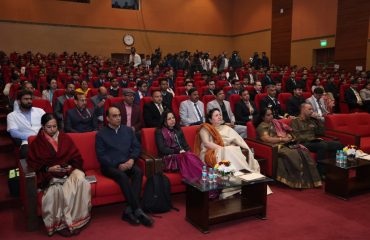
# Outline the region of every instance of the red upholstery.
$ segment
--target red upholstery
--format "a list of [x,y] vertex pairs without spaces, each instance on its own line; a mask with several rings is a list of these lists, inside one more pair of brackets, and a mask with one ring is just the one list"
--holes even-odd
[[98,94],[98,88],[91,88],[88,92],[87,97],[90,98]]
[[32,102],[32,106],[35,107],[41,108],[47,113],[53,113],[53,110],[49,101],[45,99],[33,99]]
[[338,114],[327,115],[325,119],[326,134],[337,137],[340,141],[342,143],[346,145],[355,145],[359,146],[365,152],[370,153],[370,114],[362,112],[363,113]]
[[[147,154],[155,158],[158,157],[158,153],[157,148],[155,141],[155,128],[143,128],[141,132],[141,141],[142,151]],[[171,185],[171,191],[172,193],[183,192],[185,191],[185,186],[182,182],[182,178],[180,174],[178,173],[167,173],[166,171],[165,175],[169,178]],[[192,151],[193,152],[196,133],[199,127],[200,126],[189,126],[185,127],[181,127],[184,134],[186,140]]]
[[202,80],[198,80],[197,82],[196,80],[194,84],[195,86],[199,91],[199,87],[200,88],[204,86],[206,86],[206,81]]
[[310,92],[302,92],[302,95],[304,99],[306,99],[312,96],[312,93]]
[[142,126],[144,126],[145,125],[144,120],[143,111],[144,105],[150,102],[152,102],[152,97],[143,97],[140,101],[140,111],[142,115],[141,118],[142,122]]
[[280,93],[278,96],[278,100],[280,103],[282,109],[285,113],[287,111],[287,107],[286,104],[288,100],[292,95],[291,93],[287,93],[283,92],[285,93]]
[[52,104],[54,106],[58,97],[64,95],[65,93],[65,89],[59,89],[55,90],[55,91],[53,95]]
[[234,94],[230,95],[229,99],[230,105],[232,112],[235,112],[235,104],[240,101],[241,97],[239,94]]
[[175,92],[175,96],[185,95],[186,89],[184,86],[177,86]]
[[222,88],[224,89],[223,90],[225,94],[228,94],[226,93],[232,89],[232,86],[226,86]]
[[[76,105],[74,101],[74,98],[69,99],[65,100],[63,107],[63,115],[65,119],[66,115],[66,114],[68,110],[76,107]],[[87,108],[93,108],[93,105],[90,99],[87,99]]]
[[223,88],[225,86],[229,86],[229,82],[226,80],[220,80],[216,82],[216,87],[219,88]]
[[257,110],[260,111],[260,104],[261,100],[265,98],[268,94],[266,93],[260,93],[256,95],[254,100]]
[[215,99],[215,96],[213,95],[205,95],[202,97],[202,101],[204,105],[204,111],[206,115],[207,113],[207,103]]
[[250,93],[253,91],[254,87],[249,85],[247,86],[245,86],[244,89],[245,89]]
[[203,96],[203,93],[208,90],[208,86],[202,86],[198,88],[198,92],[200,96]]
[[178,121],[179,123],[180,118],[179,114],[179,110],[181,102],[186,100],[189,99],[189,96],[185,95],[184,96],[180,96],[176,95],[172,100],[172,109],[175,115],[177,123]]

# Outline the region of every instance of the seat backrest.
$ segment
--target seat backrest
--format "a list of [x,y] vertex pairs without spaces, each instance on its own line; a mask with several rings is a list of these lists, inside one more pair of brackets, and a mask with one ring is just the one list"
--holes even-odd
[[232,94],[231,96],[230,94],[229,100],[231,109],[234,114],[235,112],[235,104],[240,101],[241,97],[239,94]]
[[179,122],[180,118],[179,113],[179,109],[181,102],[189,99],[189,96],[185,95],[184,96],[180,96],[176,95],[172,100],[172,111],[174,112],[176,119],[177,122]]
[[[63,114],[65,120],[66,118],[66,114],[68,110],[76,107],[76,105],[74,99],[75,98],[69,98],[71,99],[66,99],[63,105]],[[93,105],[90,99],[87,99],[87,108],[93,108]]]
[[219,88],[223,88],[225,86],[229,86],[229,84],[227,80],[220,80],[216,82],[216,87]]
[[205,95],[202,97],[202,101],[204,105],[205,110],[204,108],[204,112],[206,116],[207,113],[207,103],[214,100],[215,98],[215,96],[213,95]]
[[266,93],[260,93],[256,95],[254,100],[257,110],[259,111],[261,110],[260,107],[261,100],[265,98],[268,94]]
[[339,95],[339,99],[341,102],[345,102],[345,92],[350,86],[350,84],[342,84],[340,87]]
[[200,96],[203,96],[203,93],[208,90],[209,87],[207,86],[202,86],[198,88],[198,92]]
[[33,107],[37,107],[42,109],[47,113],[53,113],[53,110],[49,101],[45,99],[33,99],[32,101],[32,105]]
[[312,96],[312,93],[310,92],[302,92],[302,95],[304,99],[306,99]]
[[55,89],[52,100],[52,105],[54,106],[58,97],[61,96],[65,94],[65,89],[57,89],[56,91]]
[[224,93],[227,94],[227,92],[228,92],[234,87],[230,86],[224,86],[223,89]]
[[152,97],[143,97],[140,101],[140,105],[141,119],[141,123],[143,127],[145,126],[144,117],[144,113],[143,109],[145,104],[152,102]]
[[243,88],[246,89],[250,94],[254,89],[254,87],[250,85],[246,86]]
[[184,86],[177,86],[175,92],[175,96],[184,95],[185,95],[186,89]]
[[195,126],[190,126],[182,127],[182,130],[184,134],[186,141],[191,149],[191,151],[194,151],[194,147],[195,141],[197,130],[198,130],[200,126],[194,125]]
[[84,133],[68,133],[75,145],[78,149],[79,150],[83,160],[83,169],[86,170],[94,169],[98,169],[100,168],[100,164],[97,159],[95,148],[95,146],[96,132],[88,132]]
[[331,114],[326,116],[325,121],[325,128],[328,129],[332,129],[336,130],[350,133],[362,136],[370,136],[370,114],[362,112],[358,113],[340,114]]
[[288,100],[292,95],[291,93],[280,93],[278,96],[278,101],[280,102],[282,110],[285,112],[287,111],[286,106],[286,104]]
[[246,125],[247,127],[247,137],[252,139],[256,139],[257,135],[256,130],[252,122],[253,121],[248,121]]
[[156,157],[158,156],[158,152],[157,147],[155,140],[155,128],[142,128],[141,133],[141,143],[142,151],[152,156],[152,157]]

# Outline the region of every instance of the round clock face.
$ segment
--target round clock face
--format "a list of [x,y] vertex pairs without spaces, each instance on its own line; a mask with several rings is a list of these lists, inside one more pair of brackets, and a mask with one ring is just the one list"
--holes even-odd
[[127,44],[125,45],[130,46],[134,44],[134,37],[132,35],[128,34],[126,34],[123,39],[124,44]]

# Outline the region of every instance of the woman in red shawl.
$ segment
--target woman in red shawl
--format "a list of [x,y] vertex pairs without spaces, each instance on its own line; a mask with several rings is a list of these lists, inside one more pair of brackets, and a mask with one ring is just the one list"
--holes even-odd
[[56,232],[64,236],[70,236],[78,234],[81,228],[88,223],[90,219],[91,199],[91,190],[90,185],[85,179],[85,175],[82,169],[82,160],[81,155],[69,136],[58,130],[56,117],[53,114],[47,113],[42,116],[41,121],[42,127],[34,141],[29,145],[28,160],[29,166],[34,169],[37,175],[37,186],[43,190],[42,205],[42,216],[49,236]]

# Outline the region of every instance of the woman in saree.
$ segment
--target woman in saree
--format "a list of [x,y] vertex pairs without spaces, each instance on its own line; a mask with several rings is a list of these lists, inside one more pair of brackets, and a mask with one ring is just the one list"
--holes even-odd
[[[238,133],[230,127],[224,124],[220,110],[217,108],[213,108],[207,114],[206,119],[206,123],[202,124],[197,134],[195,144],[195,152],[206,165],[213,167],[222,160],[226,160],[230,162],[232,167],[237,171],[245,169],[251,172],[259,172],[260,168],[258,163],[255,159],[252,152],[248,146]],[[223,191],[221,198],[226,198],[240,191],[233,189],[233,191]],[[244,149],[248,151],[248,162],[247,160],[241,149]],[[271,193],[270,189],[268,189],[268,193]]]
[[267,108],[261,111],[260,115],[255,122],[258,138],[264,142],[278,145],[278,154],[276,172],[276,180],[281,182],[292,188],[307,188],[320,187],[322,183],[314,161],[311,157],[308,150],[304,146],[294,143],[292,135],[289,133],[293,130],[289,126],[273,118],[271,109]]
[[76,235],[80,232],[81,228],[87,224],[91,217],[90,213],[91,207],[91,189],[90,185],[85,179],[85,175],[82,169],[82,160],[81,155],[69,136],[58,130],[56,117],[53,114],[47,113],[42,116],[41,122],[42,127],[34,140],[29,146],[28,158],[27,160],[30,167],[36,172],[38,188],[43,191],[41,211],[42,209],[42,217],[47,230],[48,235],[50,236],[57,232],[63,236],[68,236]]
[[190,148],[179,125],[176,122],[175,114],[171,111],[167,111],[162,114],[161,127],[156,129],[155,133],[155,137],[159,154],[163,159],[165,166],[165,171],[177,171],[179,170],[183,178],[190,181],[200,179],[202,171],[203,163],[197,156],[190,152]]

